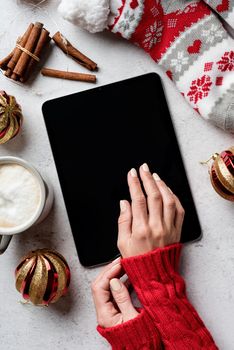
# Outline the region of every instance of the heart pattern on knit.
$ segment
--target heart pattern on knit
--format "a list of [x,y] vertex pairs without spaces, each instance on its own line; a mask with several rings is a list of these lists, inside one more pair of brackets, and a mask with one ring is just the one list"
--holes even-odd
[[188,53],[191,54],[196,54],[200,52],[202,42],[200,41],[202,40],[195,40],[192,45],[187,48]]
[[222,0],[222,1],[218,6],[217,4],[216,10],[219,12],[223,12],[228,10],[229,8],[229,0]]
[[133,10],[134,9],[139,6],[138,0],[132,0],[130,4],[130,6]]

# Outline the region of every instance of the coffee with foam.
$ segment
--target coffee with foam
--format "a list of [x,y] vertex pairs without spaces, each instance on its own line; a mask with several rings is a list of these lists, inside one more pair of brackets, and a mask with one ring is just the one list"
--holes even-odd
[[41,188],[38,180],[35,175],[30,172],[27,168],[18,164],[8,163],[0,165],[0,228],[3,232],[4,228],[8,231],[19,226],[24,225],[31,221],[36,214],[41,203]]

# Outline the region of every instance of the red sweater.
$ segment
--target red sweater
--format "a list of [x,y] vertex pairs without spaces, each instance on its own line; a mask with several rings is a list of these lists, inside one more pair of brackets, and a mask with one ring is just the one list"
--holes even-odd
[[212,337],[202,321],[196,311],[188,300],[186,295],[184,279],[178,274],[178,267],[182,244],[175,244],[161,249],[161,248],[140,256],[122,259],[122,264],[143,306],[139,315],[134,319],[117,326],[105,329],[99,326],[97,328],[100,334],[108,340],[111,345],[113,350],[163,350],[196,350],[200,349],[209,350],[213,350],[218,349]]

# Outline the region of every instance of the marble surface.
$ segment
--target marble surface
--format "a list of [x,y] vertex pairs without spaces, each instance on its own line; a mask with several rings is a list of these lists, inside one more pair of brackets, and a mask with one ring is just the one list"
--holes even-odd
[[[80,266],[68,220],[41,111],[41,104],[48,99],[91,88],[91,86],[85,83],[67,81],[45,78],[39,75],[27,85],[20,86],[7,80],[0,74],[0,88],[16,96],[24,111],[25,119],[23,130],[17,138],[0,148],[0,156],[11,155],[22,157],[35,165],[41,173],[49,177],[54,186],[55,194],[55,204],[53,210],[47,220],[38,226],[13,239],[6,253],[0,257],[0,346],[2,350],[15,350],[36,349],[80,350],[109,349],[108,344],[95,332],[96,320],[90,290],[90,281],[98,274],[98,269],[89,270]],[[183,253],[182,264],[182,272],[187,281],[188,295],[211,331],[221,350],[233,350],[234,338],[233,328],[234,320],[233,306],[234,302],[234,234],[233,223],[234,205],[219,198],[211,187],[206,167],[199,164],[200,160],[206,159],[216,151],[220,151],[233,144],[233,136],[226,133],[206,123],[193,112],[170,82],[144,52],[124,41],[116,38],[108,33],[93,35],[87,33],[64,21],[56,12],[58,1],[44,1],[39,8],[34,6],[37,2],[9,0],[1,0],[0,57],[8,53],[14,44],[15,38],[23,32],[30,21],[42,21],[52,33],[59,30],[99,64],[98,86],[141,74],[154,71],[162,75],[166,93],[198,211],[203,229],[203,237],[201,241],[186,246]],[[14,270],[21,256],[28,251],[40,247],[56,248],[67,258],[72,270],[72,281],[69,294],[58,303],[48,308],[43,308],[23,305],[19,302],[21,298],[14,286]],[[47,55],[46,66],[62,69],[86,71],[66,57],[60,50],[55,47]]]

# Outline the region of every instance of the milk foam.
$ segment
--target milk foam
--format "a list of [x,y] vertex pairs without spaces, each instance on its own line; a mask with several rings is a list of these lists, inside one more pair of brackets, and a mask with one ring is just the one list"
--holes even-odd
[[39,183],[36,177],[31,172],[21,165],[8,163],[10,164],[0,164],[0,228],[6,228],[4,229],[14,228],[28,222],[34,215],[37,211],[41,201],[41,191]]

